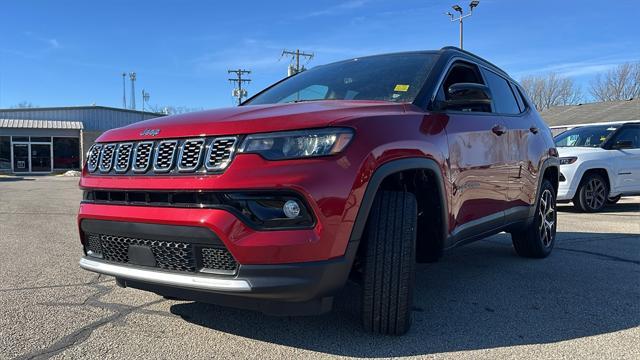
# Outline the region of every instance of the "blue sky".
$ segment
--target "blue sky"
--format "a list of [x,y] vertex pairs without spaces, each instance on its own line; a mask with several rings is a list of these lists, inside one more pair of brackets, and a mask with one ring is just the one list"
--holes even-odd
[[[151,95],[150,104],[179,106],[193,108],[214,108],[234,105],[226,69],[242,67],[253,70],[248,88],[250,95],[286,75],[288,59],[280,59],[281,50],[298,48],[315,52],[316,56],[307,66],[312,66],[355,56],[396,51],[437,48],[458,43],[458,27],[443,14],[457,1],[399,0],[285,1],[162,1],[67,1],[3,0],[1,5],[0,38],[0,107],[10,107],[24,100],[40,106],[88,105],[122,106],[121,75],[122,71],[137,71],[137,103],[140,108],[140,89],[145,88]],[[572,77],[585,88],[593,75],[623,62],[640,60],[639,25],[626,15],[637,10],[638,0],[597,1],[593,0],[482,0],[474,15],[465,22],[465,48],[497,64],[517,79],[525,75],[553,71]],[[467,0],[458,2],[466,8]]]

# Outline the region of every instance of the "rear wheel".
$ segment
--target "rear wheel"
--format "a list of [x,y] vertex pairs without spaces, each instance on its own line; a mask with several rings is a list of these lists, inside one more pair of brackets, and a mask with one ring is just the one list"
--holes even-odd
[[528,228],[517,232],[512,232],[512,240],[516,253],[522,257],[541,258],[548,256],[551,252],[555,243],[557,219],[556,207],[555,190],[550,181],[544,178],[537,203],[535,216]]
[[592,173],[585,176],[580,185],[574,200],[575,207],[584,212],[596,212],[601,210],[605,206],[608,197],[609,189],[605,179],[599,174]]
[[417,203],[414,195],[406,192],[381,191],[377,194],[369,216],[362,258],[363,265],[362,278],[363,282],[362,309],[363,325],[367,331],[383,334],[398,335],[404,334],[410,328],[414,284],[417,213]]

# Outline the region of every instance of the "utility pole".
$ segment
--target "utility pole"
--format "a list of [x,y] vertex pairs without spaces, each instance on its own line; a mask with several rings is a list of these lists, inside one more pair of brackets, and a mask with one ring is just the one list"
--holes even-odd
[[479,5],[479,0],[474,0],[469,3],[469,13],[465,15],[463,10],[461,6],[457,5],[457,4],[452,6],[453,10],[459,13],[460,15],[457,19],[450,11],[444,14],[449,16],[452,22],[459,21],[459,45],[460,49],[463,49],[463,19],[472,15],[473,9]]
[[143,117],[144,119],[145,103],[149,102],[150,96],[149,92],[146,92],[145,89],[142,89],[142,107]]
[[124,71],[122,74],[122,85],[123,95],[122,99],[123,103],[123,109],[125,109],[127,108],[126,101],[126,89],[125,85],[126,79],[126,74]]
[[130,72],[129,75],[131,83],[131,94],[130,107],[133,111],[134,110],[136,109],[135,96],[135,89],[136,73],[134,72]]
[[238,105],[242,104],[242,99],[247,96],[247,90],[242,88],[243,83],[247,83],[251,82],[251,79],[242,78],[246,74],[251,74],[251,71],[242,69],[238,69],[236,70],[228,70],[228,74],[232,74],[232,73],[236,74],[236,78],[229,78],[228,80],[233,83],[237,83],[237,88],[234,88],[232,94],[233,96],[238,98]]
[[305,70],[304,66],[300,67],[300,57],[305,57],[310,61],[314,57],[314,53],[307,53],[298,49],[291,51],[284,49],[281,56],[289,56],[295,61],[295,65],[292,70],[291,67],[289,71],[289,76],[293,75]]

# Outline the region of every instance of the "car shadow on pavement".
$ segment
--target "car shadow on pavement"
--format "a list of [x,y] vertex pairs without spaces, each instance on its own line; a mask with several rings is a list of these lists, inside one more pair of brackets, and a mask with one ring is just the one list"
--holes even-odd
[[16,177],[6,177],[2,176],[1,178],[0,176],[0,182],[9,182],[28,181],[32,181],[36,180],[32,178]]
[[402,337],[381,336],[365,333],[360,325],[358,312],[359,288],[352,283],[336,298],[334,311],[326,315],[313,317],[273,317],[254,312],[197,303],[179,303],[171,306],[171,312],[196,325],[256,340],[336,355],[374,358],[430,354],[531,344],[550,343],[608,333],[640,326],[640,285],[638,281],[640,266],[640,234],[606,234],[559,232],[555,252],[547,259],[526,259],[517,257],[512,249],[509,235],[502,234],[450,251],[439,263],[419,265],[416,280],[414,318],[411,330]]

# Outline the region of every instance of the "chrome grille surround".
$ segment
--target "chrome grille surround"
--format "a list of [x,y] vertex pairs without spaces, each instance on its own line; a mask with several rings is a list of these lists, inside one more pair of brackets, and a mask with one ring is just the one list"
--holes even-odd
[[131,158],[133,151],[132,152],[133,147],[133,143],[120,143],[117,147],[115,158],[114,170],[118,173],[124,173],[128,171],[131,163]]
[[176,152],[178,141],[176,140],[167,140],[159,142],[159,143],[156,149],[153,166],[154,171],[160,173],[165,173],[171,171],[174,165]]
[[210,171],[220,171],[225,169],[233,159],[237,147],[238,137],[220,137],[212,140],[209,146],[205,163],[205,168]]
[[178,171],[183,172],[193,172],[201,166],[205,145],[205,138],[198,138],[196,139],[186,139],[180,148],[180,151],[178,165]]
[[107,144],[103,146],[100,158],[99,164],[99,168],[100,172],[104,172],[105,173],[111,171],[113,166],[116,144]]
[[139,142],[135,147],[133,159],[132,170],[136,173],[142,173],[147,172],[150,166],[151,162],[154,144],[152,141]]
[[87,167],[89,172],[95,172],[97,169],[101,153],[102,147],[103,146],[99,144],[96,144],[92,145],[88,152],[87,159]]

